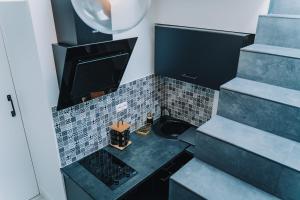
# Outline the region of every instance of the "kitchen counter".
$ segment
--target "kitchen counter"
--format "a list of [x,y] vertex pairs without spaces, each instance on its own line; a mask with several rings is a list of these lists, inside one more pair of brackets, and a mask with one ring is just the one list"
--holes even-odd
[[136,133],[131,134],[131,139],[133,143],[123,151],[118,150],[112,147],[106,147],[105,150],[109,152],[137,171],[137,174],[126,182],[114,190],[112,190],[94,176],[81,165],[77,162],[70,165],[62,169],[63,174],[71,179],[74,183],[87,193],[90,198],[96,200],[113,200],[121,198],[128,192],[144,181],[162,167],[189,147],[189,144],[176,140],[170,140],[157,136],[152,132],[149,136],[141,136],[134,134]]

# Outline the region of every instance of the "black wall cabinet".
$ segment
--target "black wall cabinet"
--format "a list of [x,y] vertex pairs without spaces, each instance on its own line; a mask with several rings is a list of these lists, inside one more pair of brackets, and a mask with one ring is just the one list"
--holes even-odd
[[217,90],[219,90],[220,86],[232,79],[236,76],[240,51],[241,48],[254,43],[254,34],[237,33],[222,31],[202,29],[163,25],[156,25],[155,30],[155,73],[159,75],[165,76]]

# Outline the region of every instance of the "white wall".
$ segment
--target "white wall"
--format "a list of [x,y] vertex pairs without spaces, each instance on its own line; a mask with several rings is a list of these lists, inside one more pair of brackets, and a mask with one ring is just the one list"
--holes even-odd
[[58,84],[56,76],[56,71],[53,57],[52,48],[52,44],[57,42],[56,34],[55,29],[52,11],[51,2],[50,0],[28,0],[31,12],[35,35],[37,43],[37,46],[43,74],[47,89],[47,93],[50,105],[56,105],[59,93]]
[[154,29],[152,16],[153,14],[151,9],[145,18],[141,23],[131,30],[121,34],[114,35],[113,38],[114,40],[132,37],[138,37],[138,40],[124,75],[121,84],[124,84],[144,77],[150,75],[154,73],[154,51],[153,47],[154,41]]
[[12,2],[7,2],[1,1],[0,14],[0,19],[3,30],[7,51],[19,104],[25,130],[40,191],[48,200],[65,200],[64,186],[60,170],[60,164],[51,110],[49,107],[48,94],[52,92],[48,87],[43,75],[47,70],[42,70],[40,59],[39,54],[40,49],[37,48],[37,41],[41,42],[37,38],[33,29],[32,22],[28,5],[26,1]]
[[267,13],[269,5],[269,0],[153,0],[155,15],[155,22],[157,23],[177,25],[212,29],[242,32],[251,33],[255,33],[257,24],[258,15]]

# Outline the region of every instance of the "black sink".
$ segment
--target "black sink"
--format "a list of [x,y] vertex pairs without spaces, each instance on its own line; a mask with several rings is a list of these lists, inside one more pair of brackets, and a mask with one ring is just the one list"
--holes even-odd
[[157,120],[153,126],[153,130],[155,133],[156,134],[162,137],[170,139],[177,139],[179,135],[180,135],[183,133],[192,126],[188,123],[181,120],[176,119],[169,116],[163,116],[158,120]]

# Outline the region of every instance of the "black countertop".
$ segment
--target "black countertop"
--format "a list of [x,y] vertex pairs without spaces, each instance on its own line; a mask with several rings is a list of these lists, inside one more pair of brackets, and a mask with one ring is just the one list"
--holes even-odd
[[147,136],[140,136],[133,133],[131,136],[132,144],[123,151],[121,151],[111,147],[106,147],[105,150],[109,152],[137,171],[137,175],[136,175],[120,186],[116,189],[112,190],[94,176],[81,165],[77,162],[70,165],[62,169],[62,172],[70,178],[90,196],[96,200],[113,200],[118,199],[149,177],[166,164],[189,147],[189,144],[176,140],[169,140],[158,136],[153,133]]

